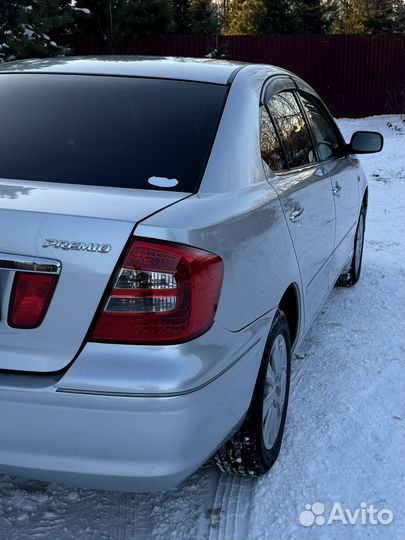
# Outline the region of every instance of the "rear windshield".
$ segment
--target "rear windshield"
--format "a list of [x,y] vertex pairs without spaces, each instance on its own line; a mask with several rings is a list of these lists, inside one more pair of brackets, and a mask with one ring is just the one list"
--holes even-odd
[[159,189],[193,192],[197,190],[213,141],[226,95],[227,86],[211,84],[159,79],[79,75],[19,74],[0,74],[0,177],[5,178],[130,188]]

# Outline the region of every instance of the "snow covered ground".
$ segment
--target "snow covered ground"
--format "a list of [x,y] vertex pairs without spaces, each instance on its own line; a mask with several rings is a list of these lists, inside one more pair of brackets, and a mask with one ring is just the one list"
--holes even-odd
[[[405,122],[398,116],[382,116],[356,120],[339,120],[340,125],[346,137],[359,128],[381,131],[386,139],[383,153],[362,157],[370,183],[369,208],[362,279],[355,288],[334,290],[293,361],[292,390],[284,443],[279,459],[269,475],[259,480],[232,478],[220,473],[210,462],[176,490],[152,495],[110,493],[64,487],[0,475],[0,538],[9,540],[26,538],[69,539],[139,538],[168,539],[344,539],[358,538],[397,539],[405,538],[405,372],[404,368],[405,254],[404,250],[405,202]],[[394,518],[390,524],[361,524],[361,516],[355,526],[338,521],[324,525],[322,517],[328,518],[335,502],[355,513],[356,509],[365,510],[361,504],[391,511]],[[325,510],[317,524],[306,527],[299,522],[300,513],[313,503],[322,503]],[[301,513],[302,522],[314,516]]]

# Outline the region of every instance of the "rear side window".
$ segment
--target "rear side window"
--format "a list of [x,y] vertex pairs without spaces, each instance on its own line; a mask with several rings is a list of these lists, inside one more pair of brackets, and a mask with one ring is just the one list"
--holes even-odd
[[306,123],[293,93],[288,91],[283,91],[272,97],[268,103],[269,110],[278,128],[286,159],[289,168],[304,166],[316,161],[313,147]]
[[267,112],[266,107],[261,107],[261,127],[260,136],[261,154],[262,158],[269,166],[273,171],[280,171],[287,168],[286,165],[283,152],[273,122]]
[[103,76],[31,74],[1,74],[0,82],[0,177],[5,178],[130,188],[157,189],[168,187],[176,191],[193,192],[197,190],[207,161],[226,97],[227,87],[221,85],[170,80]]

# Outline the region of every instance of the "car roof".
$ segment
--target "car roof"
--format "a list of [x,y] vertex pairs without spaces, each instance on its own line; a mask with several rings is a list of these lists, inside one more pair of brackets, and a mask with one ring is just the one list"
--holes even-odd
[[[154,57],[150,56],[100,56],[92,57],[84,56],[82,57],[61,57],[26,60],[19,60],[0,64],[0,73],[56,73],[123,76],[132,76],[174,79],[222,84],[227,84],[239,70],[248,65],[252,68],[253,65],[235,61],[215,60],[203,58]],[[277,70],[282,70],[273,66],[267,66]]]

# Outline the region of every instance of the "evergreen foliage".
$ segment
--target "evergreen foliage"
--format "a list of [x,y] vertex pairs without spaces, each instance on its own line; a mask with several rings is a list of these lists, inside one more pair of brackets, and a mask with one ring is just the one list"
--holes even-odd
[[56,32],[61,35],[71,32],[75,27],[75,21],[79,22],[86,14],[77,10],[68,0],[0,0],[0,61],[32,57],[44,57],[64,54],[68,51],[56,43],[51,34]]

